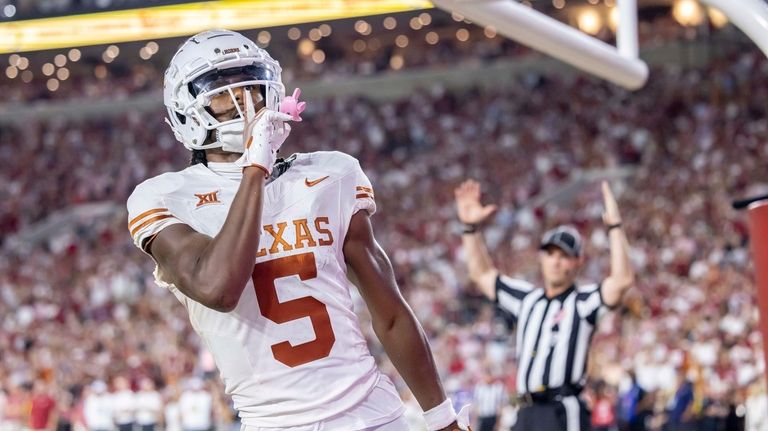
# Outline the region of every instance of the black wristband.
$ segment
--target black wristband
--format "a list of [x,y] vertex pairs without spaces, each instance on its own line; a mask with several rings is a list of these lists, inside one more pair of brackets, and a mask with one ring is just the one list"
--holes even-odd
[[464,223],[463,226],[462,234],[472,234],[478,232],[479,228],[479,224],[470,224]]
[[620,221],[619,223],[608,225],[606,225],[606,229],[609,233],[612,229],[617,228],[621,228],[622,224]]

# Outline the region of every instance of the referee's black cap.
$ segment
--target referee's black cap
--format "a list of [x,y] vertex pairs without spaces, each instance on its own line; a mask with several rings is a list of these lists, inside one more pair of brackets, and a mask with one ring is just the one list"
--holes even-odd
[[543,250],[550,246],[556,246],[572,257],[577,257],[581,254],[582,242],[581,237],[578,232],[574,227],[566,225],[562,225],[548,231],[544,234],[540,245],[540,249]]

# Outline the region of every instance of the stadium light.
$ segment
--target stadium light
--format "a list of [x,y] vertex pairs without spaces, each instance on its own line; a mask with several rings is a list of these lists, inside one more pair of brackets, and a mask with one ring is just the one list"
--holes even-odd
[[10,4],[8,5],[7,5],[3,8],[3,12],[4,16],[10,18],[16,15],[16,8],[14,5]]
[[68,57],[70,61],[75,62],[79,61],[81,57],[81,51],[75,48],[71,48],[68,53]]
[[721,28],[727,25],[729,21],[727,17],[723,12],[718,9],[710,6],[707,10],[708,17],[715,28]]
[[609,9],[608,16],[608,25],[611,30],[611,31],[616,32],[619,26],[620,17],[619,16],[619,10],[614,7]]
[[[17,21],[0,23],[0,54],[18,52],[104,44],[162,38],[186,36],[211,28],[226,28],[234,30],[257,29],[356,17],[360,17],[424,9],[432,6],[428,0],[366,0],[344,1],[308,0],[218,0],[160,6],[138,9],[121,10],[80,15]],[[330,34],[330,27],[323,27],[322,33]]]
[[603,25],[602,20],[600,16],[595,10],[590,8],[583,11],[578,15],[577,22],[578,28],[588,34],[592,35],[596,35],[601,29]]
[[677,22],[684,26],[690,26],[692,27],[700,25],[704,19],[704,11],[700,4],[695,0],[676,0],[672,9],[672,14]]

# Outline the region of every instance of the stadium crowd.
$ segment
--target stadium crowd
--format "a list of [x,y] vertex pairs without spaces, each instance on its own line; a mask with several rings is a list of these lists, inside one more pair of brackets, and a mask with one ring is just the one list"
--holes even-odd
[[[499,35],[492,29],[484,29],[439,11],[399,14],[394,17],[377,16],[364,20],[366,26],[350,20],[327,24],[244,32],[274,53],[283,67],[285,80],[289,82],[319,80],[326,82],[340,81],[353,76],[369,76],[383,73],[424,68],[453,68],[461,65],[489,63],[501,59],[522,58],[535,52],[526,47]],[[162,76],[172,54],[184,39],[160,40],[156,53],[146,61],[137,57],[144,43],[119,45],[118,56],[104,63],[103,47],[83,48],[77,62],[64,60],[61,67],[53,67],[55,55],[67,55],[68,50],[46,52],[31,56],[27,65],[18,68],[18,59],[4,55],[15,77],[0,76],[0,86],[5,102],[18,103],[79,98],[120,100],[140,92],[159,92],[162,86]],[[701,29],[681,27],[668,13],[640,22],[639,39],[645,49],[676,41],[715,36],[727,38],[728,31],[710,33]],[[615,43],[615,34],[605,26],[596,37],[609,43]],[[48,80],[59,78],[54,92],[47,87]],[[44,63],[50,63],[50,74],[40,73]],[[67,77],[62,81],[58,75],[60,69],[67,69]],[[24,79],[25,73],[29,75],[29,83]]]
[[[359,158],[374,186],[379,210],[374,218],[377,235],[394,262],[398,282],[430,338],[447,389],[457,405],[472,400],[478,388],[500,383],[507,394],[514,394],[514,343],[504,322],[467,282],[453,200],[453,187],[468,176],[479,180],[499,211],[484,232],[497,264],[508,274],[537,279],[537,240],[545,228],[565,221],[577,225],[586,241],[585,280],[599,280],[607,274],[607,239],[600,220],[601,204],[596,181],[555,202],[539,203],[587,169],[628,169],[630,176],[614,180],[639,281],[621,310],[601,323],[590,365],[593,382],[588,391],[596,429],[681,430],[768,429],[762,348],[744,217],[729,208],[731,198],[745,195],[751,185],[768,185],[763,162],[768,156],[768,62],[755,50],[715,61],[706,70],[683,70],[673,65],[653,72],[647,87],[633,94],[580,76],[525,74],[512,88],[455,92],[436,86],[389,104],[345,97],[311,101],[304,122],[294,128],[285,151],[342,150]],[[152,262],[132,246],[122,215],[82,221],[39,247],[12,248],[6,240],[0,260],[0,429],[131,429],[162,422],[167,430],[237,427],[210,357],[200,345],[175,297],[152,284]],[[158,113],[131,113],[109,120],[73,122],[32,122],[0,129],[0,157],[8,162],[0,173],[0,234],[3,239],[61,208],[86,202],[113,201],[122,205],[136,183],[161,172],[186,166],[188,154],[173,139]],[[372,333],[361,298],[360,315],[372,349],[386,372],[395,374]],[[515,420],[513,403],[504,403],[481,414],[498,414],[503,428]],[[401,383],[414,429],[419,429],[419,410]],[[183,409],[184,402],[198,403],[196,409]]]

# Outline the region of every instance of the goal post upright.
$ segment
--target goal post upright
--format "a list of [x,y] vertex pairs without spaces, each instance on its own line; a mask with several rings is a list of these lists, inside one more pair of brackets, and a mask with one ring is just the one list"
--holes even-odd
[[[621,43],[621,52],[617,48],[529,7],[512,0],[432,0],[434,5],[442,9],[460,14],[473,22],[482,26],[492,26],[499,33],[522,44],[547,54],[587,72],[631,90],[639,89],[644,85],[648,77],[648,65],[637,56],[637,15],[636,0],[622,0],[622,21],[631,21],[634,16],[634,25],[627,25],[628,29],[622,30]],[[619,22],[620,29],[626,23]],[[629,10],[634,3],[634,10]]]

